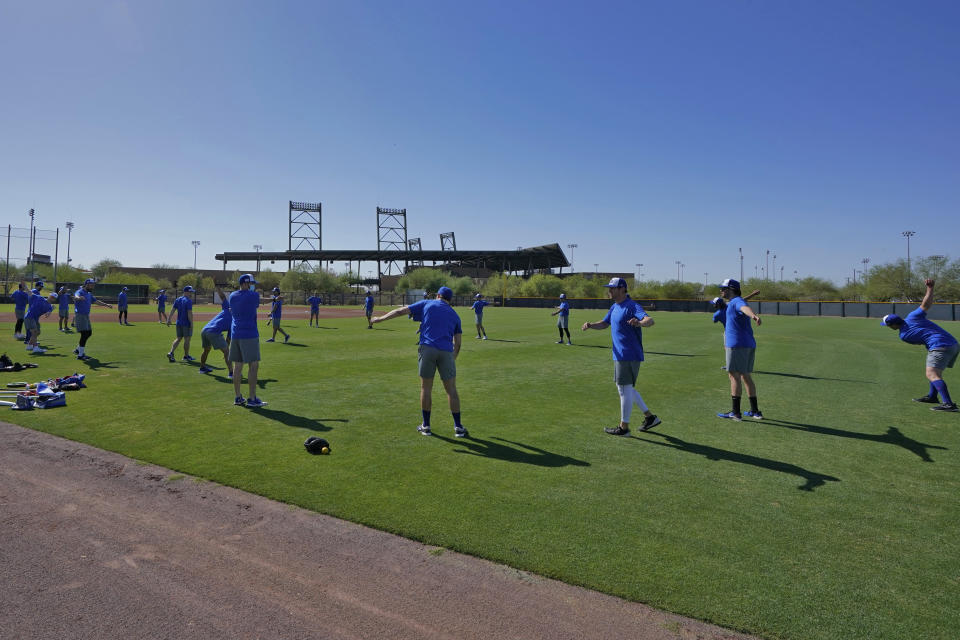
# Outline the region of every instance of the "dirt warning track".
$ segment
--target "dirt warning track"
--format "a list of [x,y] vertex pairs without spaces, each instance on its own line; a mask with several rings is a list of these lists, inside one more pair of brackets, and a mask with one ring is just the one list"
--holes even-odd
[[408,540],[133,461],[125,457],[5,423],[0,424],[0,637],[21,640],[68,638],[78,640],[192,638],[207,640],[248,638],[317,639],[542,639],[729,640],[745,636],[622,600]]

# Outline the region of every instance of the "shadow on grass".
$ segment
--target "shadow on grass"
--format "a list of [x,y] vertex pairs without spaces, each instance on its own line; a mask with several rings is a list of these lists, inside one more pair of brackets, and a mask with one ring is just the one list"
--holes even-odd
[[499,438],[485,440],[473,437],[463,438],[453,438],[441,436],[434,432],[434,437],[449,443],[465,447],[465,449],[455,449],[454,452],[491,458],[512,462],[548,467],[579,466],[590,466],[589,462],[558,454],[552,453],[542,449],[528,445]]
[[283,342],[285,343],[280,343],[287,346],[294,347],[305,347],[309,346],[307,344],[292,342]]
[[946,447],[919,442],[906,436],[896,427],[890,426],[885,434],[867,434],[822,426],[767,418],[763,422],[776,426],[813,433],[876,442],[901,447],[914,454],[926,462],[933,462],[927,449],[949,450]]
[[[340,328],[338,327],[333,327],[319,326],[319,324],[316,328],[328,330],[337,330]],[[313,328],[311,327],[307,326],[309,327],[307,328]]]
[[516,340],[499,339],[495,339],[487,338],[487,341],[492,342],[514,343],[522,343],[522,341]]
[[[234,379],[224,375],[215,375],[211,374],[210,376],[219,382],[224,382],[232,385]],[[257,387],[260,389],[266,389],[266,384],[279,381],[276,379],[270,379],[258,378],[257,383]],[[245,392],[248,388],[249,383],[247,378],[243,377],[241,381],[242,389]]]
[[575,343],[571,346],[575,346],[585,348],[594,348],[610,350],[612,346],[608,345],[595,345],[589,344]]
[[90,357],[85,360],[78,361],[78,364],[83,364],[93,370],[97,370],[101,368],[119,368],[112,362],[102,362],[94,357]]
[[[329,426],[324,423],[324,419],[316,419],[292,414],[288,412],[267,407],[249,409],[258,414],[290,427],[301,428],[319,432],[331,431],[333,427]],[[328,422],[348,422],[344,419],[327,419]]]
[[822,380],[835,381],[850,382],[868,384],[878,384],[874,381],[847,379],[810,376],[799,374],[781,372],[761,371],[758,370],[753,372],[754,374],[765,375],[771,375],[806,380]]
[[654,431],[650,431],[645,434],[661,437],[668,442],[659,442],[633,436],[634,439],[649,443],[672,448],[685,452],[702,456],[711,461],[729,461],[797,476],[805,480],[805,484],[798,486],[798,490],[811,491],[829,481],[840,482],[838,478],[806,469],[793,464],[730,451],[690,442]]

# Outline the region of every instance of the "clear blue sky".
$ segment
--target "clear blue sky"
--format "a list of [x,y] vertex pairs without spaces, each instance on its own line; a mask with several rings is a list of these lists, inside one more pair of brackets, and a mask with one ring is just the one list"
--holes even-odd
[[324,249],[376,249],[376,206],[407,208],[409,235],[438,250],[440,232],[454,231],[459,249],[506,249],[550,243],[575,244],[575,270],[642,271],[649,280],[677,277],[676,259],[685,263],[684,279],[714,282],[739,273],[737,247],[744,247],[746,274],[763,265],[769,248],[787,277],[813,275],[843,283],[865,256],[878,264],[905,256],[904,230],[914,230],[911,255],[957,254],[960,225],[960,2],[817,1],[723,2],[414,2],[0,1],[0,51],[4,68],[0,110],[0,223],[28,226],[27,209],[36,208],[38,227],[53,228],[73,220],[72,258],[87,266],[107,256],[134,267],[160,262],[193,265],[192,240],[200,240],[198,267],[217,268],[213,255],[224,250],[287,249],[287,200],[322,201]]

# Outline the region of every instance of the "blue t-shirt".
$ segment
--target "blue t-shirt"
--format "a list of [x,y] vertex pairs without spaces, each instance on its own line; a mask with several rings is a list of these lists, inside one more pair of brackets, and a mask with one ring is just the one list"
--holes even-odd
[[944,349],[958,343],[956,339],[949,333],[936,324],[927,319],[927,313],[919,306],[918,308],[906,316],[899,332],[900,339],[911,344],[924,344],[928,350]]
[[282,313],[282,308],[283,302],[282,298],[278,297],[273,297],[272,302],[272,307],[270,317],[277,319],[281,319]]
[[59,293],[58,301],[59,311],[68,311],[69,307],[70,300],[63,289]]
[[439,350],[450,352],[454,351],[453,336],[462,333],[461,323],[459,315],[449,304],[441,300],[423,300],[409,305],[410,315],[415,319],[422,318],[420,329],[420,344],[433,347]]
[[122,307],[127,305],[127,293],[125,292],[120,292],[118,295],[118,301],[117,303],[119,307]]
[[252,289],[245,290],[241,289],[233,292],[228,299],[230,310],[232,315],[231,334],[234,339],[243,339],[258,338],[259,334],[257,326],[257,309],[260,304],[260,296],[258,292]]
[[741,311],[743,307],[748,306],[745,300],[738,296],[728,301],[726,308],[725,334],[725,348],[755,348],[756,344],[753,334],[750,318]]
[[177,311],[177,317],[176,326],[185,327],[191,326],[190,320],[187,314],[188,311],[192,309],[192,302],[187,296],[179,296],[174,302],[171,309]]
[[613,304],[602,321],[610,325],[612,341],[612,352],[614,361],[644,361],[641,328],[630,325],[628,321],[633,318],[642,319],[648,315],[639,303],[632,300],[628,295],[622,302]]
[[157,297],[158,310],[164,310],[165,306],[165,303],[167,298],[165,294],[159,294]]
[[15,304],[15,310],[22,311],[26,308],[30,298],[30,294],[26,291],[18,289],[11,294],[11,297]]
[[720,322],[725,329],[726,323],[726,308],[721,308],[716,311],[713,315],[713,323]]
[[374,305],[374,298],[371,296],[367,296],[365,299],[364,304],[366,312],[368,313],[372,312]]
[[490,303],[484,300],[477,300],[473,303],[472,308],[476,314],[482,316],[484,307],[490,304]]
[[84,289],[80,289],[75,294],[74,301],[75,313],[89,315],[92,303],[97,300],[92,293]]
[[48,301],[42,296],[38,294],[34,294],[30,297],[29,308],[25,314],[25,318],[30,318],[35,320],[39,320],[39,317],[44,314],[52,311],[52,307]]
[[561,301],[558,307],[559,311],[558,315],[561,317],[565,317],[569,316],[569,304],[565,301]]
[[306,300],[310,305],[312,312],[317,312],[321,303],[322,303],[322,298],[317,296],[312,296]]
[[229,307],[220,312],[203,327],[202,333],[221,333],[230,329],[232,321],[232,315]]

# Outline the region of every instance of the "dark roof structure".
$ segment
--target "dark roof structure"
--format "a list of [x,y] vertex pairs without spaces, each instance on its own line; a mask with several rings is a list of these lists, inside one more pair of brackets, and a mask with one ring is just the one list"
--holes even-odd
[[523,272],[528,273],[538,270],[567,267],[571,264],[557,243],[515,250],[413,250],[292,250],[276,252],[251,251],[219,253],[214,257],[222,263],[225,271],[229,262],[251,262],[259,264],[263,260],[286,261],[290,264],[306,261],[350,261],[387,263],[392,262],[403,263],[407,265],[431,262],[447,265],[453,264],[463,267],[473,267],[505,272]]

